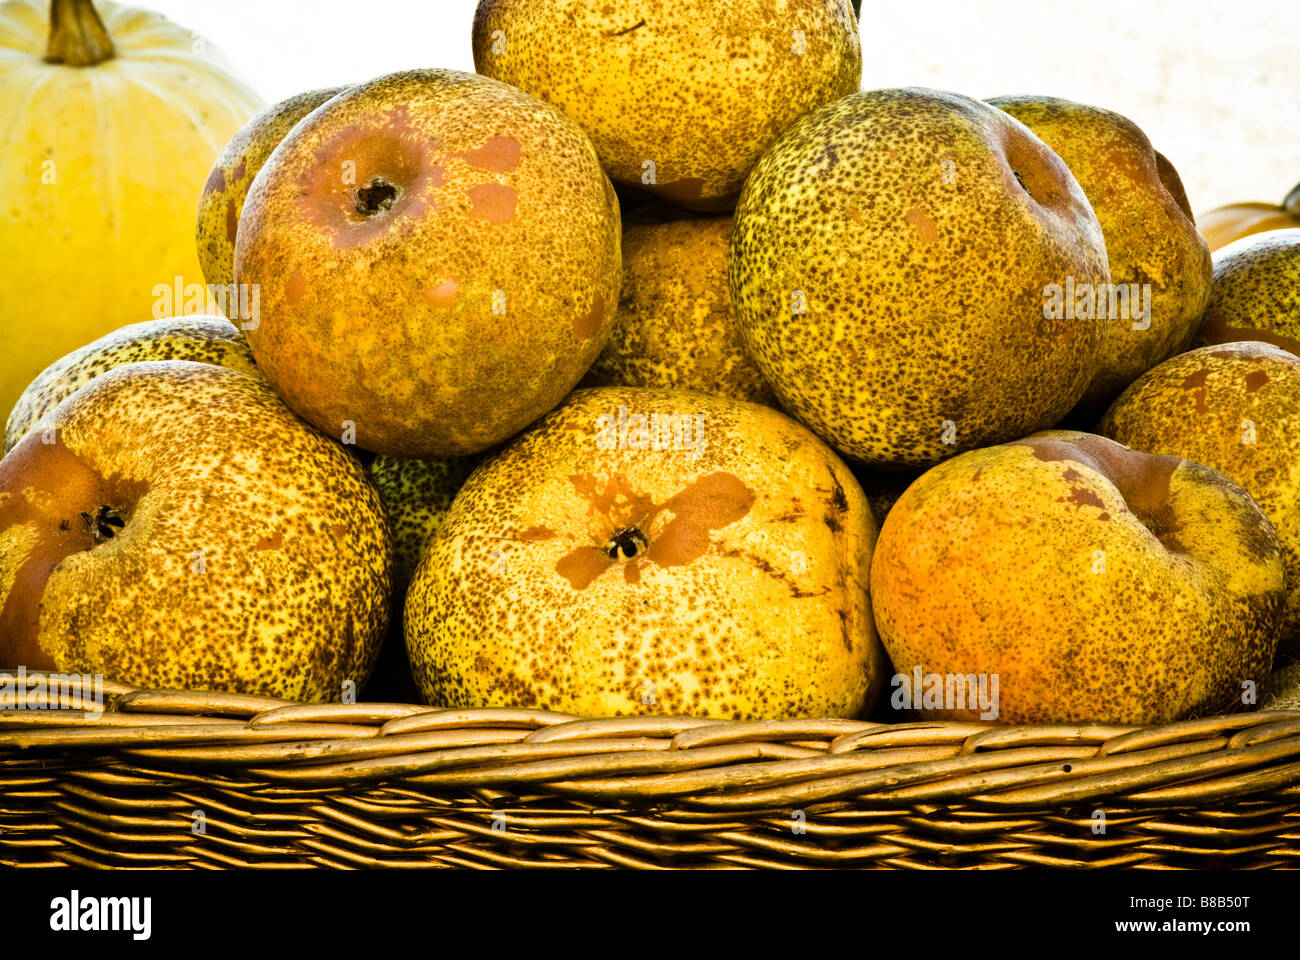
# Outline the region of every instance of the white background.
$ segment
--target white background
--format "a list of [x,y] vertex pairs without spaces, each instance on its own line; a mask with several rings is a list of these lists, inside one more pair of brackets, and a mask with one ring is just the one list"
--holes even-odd
[[[1181,172],[1194,210],[1242,200],[1278,201],[1300,177],[1300,0],[908,0],[893,2],[863,1],[864,89],[921,84],[981,97],[1033,93],[1061,96],[1113,109],[1132,118]],[[359,81],[395,70],[425,66],[473,70],[469,34],[476,0],[135,0],[202,34],[220,47],[270,103],[306,89]],[[638,0],[601,0],[636,10]]]

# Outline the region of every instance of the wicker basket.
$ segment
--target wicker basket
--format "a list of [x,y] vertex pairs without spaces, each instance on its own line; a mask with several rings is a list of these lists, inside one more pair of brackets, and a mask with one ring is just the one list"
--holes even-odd
[[299,704],[248,696],[147,690],[106,683],[105,711],[98,717],[67,709],[0,710],[0,862],[7,866],[248,867],[804,867],[1005,868],[1021,866],[1183,868],[1300,867],[1300,711],[1229,715],[1150,727],[1038,725],[931,722],[885,724],[840,720],[746,723],[670,717],[582,719],[543,711],[507,709],[447,710],[407,704]]

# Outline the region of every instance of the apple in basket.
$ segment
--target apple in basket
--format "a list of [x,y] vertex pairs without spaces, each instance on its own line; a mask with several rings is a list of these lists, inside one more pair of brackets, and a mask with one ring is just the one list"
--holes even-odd
[[227,367],[187,361],[150,361],[123,365],[101,375],[62,401],[0,461],[0,667],[92,674],[145,686],[224,690],[314,701],[340,699],[350,683],[360,689],[373,665],[387,623],[391,566],[389,536],[381,502],[359,461],[296,418],[264,382]]
[[416,682],[429,702],[454,707],[523,705],[588,715],[681,714],[741,719],[852,716],[871,707],[886,665],[870,615],[867,578],[876,529],[861,488],[833,451],[804,427],[770,407],[690,391],[611,387],[575,391],[564,404],[471,474],[424,553],[406,600],[405,633]]

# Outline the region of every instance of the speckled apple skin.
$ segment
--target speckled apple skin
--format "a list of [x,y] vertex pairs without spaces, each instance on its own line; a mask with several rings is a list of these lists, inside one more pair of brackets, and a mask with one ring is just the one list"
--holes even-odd
[[1177,170],[1152,145],[1143,131],[1128,118],[1109,110],[1058,98],[1042,96],[999,97],[987,101],[1021,121],[1062,158],[1082,187],[1103,229],[1112,284],[1151,284],[1150,326],[1144,330],[1142,319],[1111,318],[1104,323],[1098,367],[1080,405],[1095,418],[1128,384],[1159,362],[1189,346],[1209,299],[1212,267],[1209,249],[1198,229]]
[[116,367],[135,362],[154,360],[185,360],[224,366],[264,381],[243,335],[224,317],[193,315],[148,321],[123,327],[57,360],[43,371],[21,395],[10,415],[6,428],[5,445],[6,454],[35,425],[64,399],[95,378]]
[[[693,392],[611,387],[581,390],[470,477],[429,546],[408,594],[405,613],[406,639],[415,677],[427,702],[441,706],[532,706],[589,715],[684,714],[738,719],[855,716],[870,707],[886,666],[869,611],[868,571],[876,529],[858,483],[830,449],[792,419],[767,407]],[[616,439],[602,447],[602,415],[616,416],[621,405],[631,414],[703,416],[701,456],[684,449],[620,449]],[[610,538],[630,527],[644,532],[644,550],[610,558]]]
[[1059,158],[1016,119],[980,101],[941,91],[910,88],[853,94],[802,118],[764,155],[749,178],[735,214],[729,264],[732,304],[748,350],[783,407],[843,453],[874,468],[926,467],[966,449],[1012,439],[1055,424],[1078,401],[1094,372],[1101,334],[1099,320],[1044,317],[1046,285],[1106,281],[1109,277],[1102,231],[1079,185]]
[[[930,470],[908,488],[884,521],[871,572],[876,623],[893,665],[901,673],[998,675],[1000,723],[1108,723],[1146,725],[1243,709],[1244,682],[1263,683],[1274,659],[1284,595],[1283,562],[1273,527],[1246,492],[1212,469],[1186,460],[1135,453],[1099,436],[1050,430],[1016,442],[965,453]],[[940,719],[977,719],[979,711],[950,706],[924,712]]]
[[234,248],[242,208],[253,179],[279,143],[304,116],[348,87],[340,86],[304,92],[272,105],[254,117],[229,141],[215,162],[200,196],[196,229],[199,262],[208,284],[232,284],[234,274]]
[[1167,360],[1139,379],[1116,400],[1099,425],[1099,432],[1134,449],[1178,456],[1212,467],[1245,489],[1269,518],[1279,537],[1287,576],[1288,592],[1279,653],[1300,658],[1300,358],[1277,347],[1257,341],[1203,347]]
[[608,344],[582,382],[583,386],[630,386],[696,390],[774,406],[776,399],[747,353],[731,308],[727,276],[727,256],[731,217],[711,217],[629,227],[623,232],[623,284],[619,308],[614,318]]
[[[340,700],[348,681],[362,688],[379,649],[389,614],[391,547],[382,505],[364,470],[352,456],[298,420],[264,383],[223,367],[184,361],[134,363],[109,371],[63,402],[54,412],[55,444],[33,431],[0,462],[0,663],[91,674],[149,687],[230,691],[309,701]],[[85,517],[104,504],[118,510],[125,522],[115,537],[97,542]]]
[[256,176],[244,205],[236,242],[235,281],[260,285],[261,321],[246,333],[259,367],[292,409],[331,437],[344,438],[354,429],[356,445],[373,452],[416,458],[447,458],[475,453],[503,441],[555,406],[573,388],[603,348],[621,284],[618,201],[587,137],[571,119],[519,90],[482,76],[447,70],[418,70],[392,74],[349,89],[304,118],[284,139]]
[[848,0],[785,0],[756,4],[748,0],[642,0],[636,4],[576,4],[568,0],[480,0],[472,29],[475,69],[524,89],[573,117],[591,137],[612,180],[643,188],[691,210],[718,211],[733,209],[746,176],[769,145],[802,114],[859,89],[863,63],[857,24]]
[[1300,228],[1270,231],[1242,238],[1215,251],[1213,257],[1213,277],[1211,295],[1198,335],[1197,345],[1250,341],[1267,342],[1300,356]]

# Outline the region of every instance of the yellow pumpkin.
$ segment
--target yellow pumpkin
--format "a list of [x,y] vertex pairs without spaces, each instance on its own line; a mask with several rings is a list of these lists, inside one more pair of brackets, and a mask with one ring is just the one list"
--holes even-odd
[[125,324],[184,312],[184,303],[175,303],[176,276],[186,284],[204,282],[193,244],[193,211],[212,163],[230,137],[263,105],[214,49],[190,31],[148,11],[85,0],[12,0],[0,4],[0,285],[0,415],[6,416],[25,386],[53,360]]
[[1300,228],[1300,184],[1296,184],[1280,205],[1255,202],[1242,203],[1223,206],[1201,214],[1197,219],[1197,225],[1206,240],[1211,252],[1243,237],[1277,229]]

